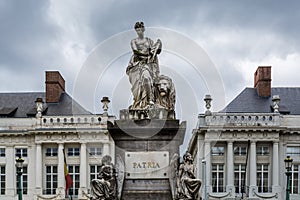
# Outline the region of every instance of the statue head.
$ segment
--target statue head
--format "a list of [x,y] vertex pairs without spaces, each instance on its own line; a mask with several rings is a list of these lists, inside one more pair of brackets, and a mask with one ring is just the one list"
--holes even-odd
[[107,155],[106,155],[104,156],[103,156],[102,160],[102,164],[105,165],[110,165],[112,160],[111,156]]
[[145,29],[144,24],[143,22],[136,22],[134,27],[135,29],[140,28],[141,28]]
[[184,161],[187,162],[185,161],[189,161],[193,162],[193,159],[191,154],[187,151],[184,155],[183,158]]
[[175,104],[175,88],[171,78],[168,77],[164,75],[160,75],[157,80],[156,83],[156,103],[160,105],[160,106],[170,110],[174,110]]
[[137,33],[139,31],[144,32],[145,31],[145,27],[143,22],[136,22],[134,26],[134,28],[136,31]]

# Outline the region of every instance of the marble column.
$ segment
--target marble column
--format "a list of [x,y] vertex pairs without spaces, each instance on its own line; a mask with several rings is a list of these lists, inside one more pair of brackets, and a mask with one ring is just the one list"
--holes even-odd
[[64,198],[65,194],[65,184],[64,167],[64,155],[63,148],[64,150],[64,145],[63,143],[59,143],[58,146],[58,183],[57,194],[60,194],[58,199],[60,199]]
[[228,191],[226,192],[231,191],[231,196],[234,197],[235,195],[234,178],[234,165],[233,148],[233,143],[232,141],[228,141],[227,144],[227,168],[226,166],[227,172],[227,185],[226,190]]
[[205,141],[204,151],[204,155],[206,162],[206,180],[207,192],[210,193],[212,191],[211,186],[211,145],[209,141]]
[[80,184],[79,195],[79,199],[87,199],[86,195],[83,194],[86,193],[87,195],[87,156],[86,143],[81,143],[80,154]]
[[273,152],[272,173],[272,181],[273,179],[272,186],[272,192],[274,193],[278,193],[282,190],[280,190],[279,181],[279,175],[280,177],[279,170],[279,165],[280,167],[279,158],[279,145],[278,141],[274,141],[273,144]]
[[6,157],[6,177],[5,175],[6,181],[6,195],[7,197],[11,197],[15,196],[15,192],[16,172],[15,162],[14,147],[12,146],[6,146],[6,151],[5,149]]
[[[36,166],[36,172],[41,172],[41,173],[43,172],[42,165],[42,146],[39,142],[37,145],[36,143],[36,160],[35,164]],[[38,194],[42,194],[42,180],[43,176],[37,175],[36,176],[36,193]]]
[[256,141],[251,141],[250,150],[250,180],[249,197],[251,198],[255,197],[255,193],[254,195],[253,190],[257,191],[256,180],[257,182],[257,171],[256,154]]

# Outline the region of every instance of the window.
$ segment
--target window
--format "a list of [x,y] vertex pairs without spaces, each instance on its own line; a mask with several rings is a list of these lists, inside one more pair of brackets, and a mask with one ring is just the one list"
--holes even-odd
[[239,156],[245,156],[247,154],[247,150],[246,146],[235,146],[234,149],[234,155]]
[[246,172],[245,168],[245,164],[236,164],[234,167],[234,179],[235,191],[238,195],[239,194],[245,193],[245,172]]
[[222,164],[213,164],[212,167],[212,188],[213,192],[223,192],[225,191],[224,186],[224,165]]
[[212,156],[223,156],[225,151],[225,148],[221,146],[214,146],[216,147],[212,147]]
[[291,173],[292,171],[291,182],[291,193],[294,194],[299,194],[299,165],[292,165],[292,169]]
[[58,148],[46,148],[46,153],[44,154],[48,157],[54,157],[58,155]]
[[77,197],[78,195],[78,189],[80,185],[80,169],[79,165],[69,165],[68,167],[69,173],[73,181],[73,184],[71,188],[69,189],[68,193],[70,197]]
[[5,186],[6,188],[5,176],[6,172],[5,174],[5,166],[0,166],[0,195],[5,195]]
[[257,180],[258,192],[263,193],[269,192],[269,177],[268,164],[258,164],[257,167]]
[[5,157],[5,148],[0,148],[0,157]]
[[47,192],[44,194],[56,194],[56,189],[58,185],[57,186],[58,182],[58,177],[57,166],[51,165],[47,166],[46,167],[46,188],[45,192]]
[[257,155],[262,156],[269,155],[269,147],[267,146],[258,146],[257,149]]
[[68,156],[79,156],[80,155],[80,151],[79,148],[68,148]]
[[94,156],[98,156],[102,155],[101,148],[99,147],[91,147],[89,150],[89,155]]
[[27,157],[28,156],[27,149],[28,148],[16,148],[16,151],[15,156],[18,157]]
[[291,156],[296,155],[300,155],[300,147],[287,147],[287,153],[286,154]]
[[100,170],[100,165],[90,165],[90,183],[91,181],[91,180],[96,179],[97,179],[97,175],[99,174]]
[[[23,166],[21,180],[22,190],[23,194],[27,194],[28,184],[28,171],[27,166]],[[18,184],[18,177],[16,177],[16,187]],[[16,170],[17,172],[17,169]]]

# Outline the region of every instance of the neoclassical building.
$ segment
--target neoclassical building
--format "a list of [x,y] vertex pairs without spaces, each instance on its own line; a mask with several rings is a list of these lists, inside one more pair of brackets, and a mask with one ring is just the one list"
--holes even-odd
[[[67,191],[68,193],[67,197],[74,199],[87,199],[87,195],[90,187],[90,180],[96,177],[103,155],[111,155],[114,161],[114,143],[107,130],[107,121],[114,121],[114,117],[107,114],[106,110],[101,114],[98,115],[92,114],[84,109],[65,92],[65,81],[58,71],[50,71],[46,73],[46,92],[12,93],[0,93],[0,200],[10,200],[17,199],[17,193],[16,160],[19,156],[24,159],[23,172],[21,183],[23,196],[23,200],[41,199],[65,199],[65,188],[64,159],[66,160],[67,167],[73,181],[71,188]],[[103,103],[108,103],[107,99]]]
[[193,134],[189,144],[189,150],[195,158],[195,165],[197,169],[197,176],[203,180],[204,186],[202,189],[204,195],[208,199],[277,199],[281,200],[285,199],[287,179],[285,173],[286,172],[284,160],[289,154],[293,159],[291,182],[291,199],[300,199],[300,181],[299,177],[300,161],[300,87],[271,87],[271,67],[259,67],[254,75],[254,88],[246,88],[231,102],[222,110],[218,112],[210,112],[211,97],[207,95],[205,99],[207,110],[204,114],[199,114],[197,127],[193,130]]

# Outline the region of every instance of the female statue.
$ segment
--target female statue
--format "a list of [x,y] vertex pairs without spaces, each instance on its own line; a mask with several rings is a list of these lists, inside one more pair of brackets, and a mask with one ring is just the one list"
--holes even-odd
[[201,180],[196,178],[194,174],[193,158],[192,157],[190,153],[186,152],[184,156],[183,155],[183,160],[184,160],[182,164],[180,164],[179,169],[177,183],[177,191],[178,199],[185,199],[183,200],[191,199],[195,200],[198,199],[198,195],[201,185]]
[[155,44],[150,38],[144,36],[145,27],[143,22],[136,22],[134,27],[138,37],[131,41],[131,46],[133,53],[125,73],[129,76],[129,80],[132,86],[131,91],[132,89],[133,98],[134,102],[130,109],[146,109],[150,106],[154,104],[154,83],[159,75],[159,68],[157,56],[161,51],[162,44],[159,38]]
[[91,200],[116,200],[117,198],[117,188],[116,171],[114,166],[111,162],[111,157],[107,155],[105,155],[102,159],[102,163],[99,174],[97,179],[93,179],[91,182]]

